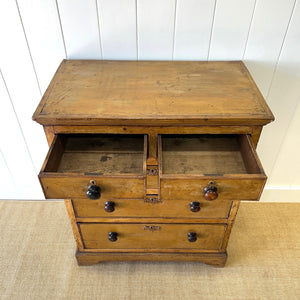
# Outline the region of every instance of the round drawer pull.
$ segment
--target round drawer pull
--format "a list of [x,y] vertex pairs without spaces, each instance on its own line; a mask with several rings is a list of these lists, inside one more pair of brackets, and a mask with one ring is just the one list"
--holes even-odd
[[187,236],[188,236],[188,241],[191,242],[195,242],[197,239],[197,233],[193,232],[189,232]]
[[109,232],[108,237],[109,241],[113,242],[117,241],[118,237],[118,233],[116,232]]
[[115,203],[112,201],[108,201],[104,203],[106,204],[105,205],[104,209],[106,212],[110,212],[109,213],[114,211],[115,209]]
[[91,181],[91,185],[87,188],[86,197],[92,200],[95,200],[100,198],[101,196],[101,188],[97,185],[96,185],[94,181]]
[[203,190],[205,200],[207,200],[211,201],[217,199],[218,197],[217,187],[214,184],[214,182],[210,182],[208,186],[206,186]]
[[190,210],[193,212],[198,212],[200,209],[200,202],[196,201],[194,201],[190,203]]

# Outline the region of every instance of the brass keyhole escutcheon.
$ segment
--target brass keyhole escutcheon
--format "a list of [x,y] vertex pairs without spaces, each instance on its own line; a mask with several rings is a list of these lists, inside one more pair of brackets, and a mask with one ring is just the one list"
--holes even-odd
[[158,169],[156,168],[151,168],[147,169],[147,175],[152,176],[157,176],[158,174]]

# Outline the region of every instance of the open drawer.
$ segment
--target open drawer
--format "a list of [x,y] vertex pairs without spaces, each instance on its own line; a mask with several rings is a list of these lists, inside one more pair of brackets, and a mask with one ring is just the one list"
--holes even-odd
[[162,200],[167,199],[188,199],[192,201],[201,201],[201,199],[212,200],[258,200],[262,191],[266,181],[266,177],[249,135],[223,135],[159,135],[158,147],[160,182],[160,196]]
[[82,198],[87,197],[95,200],[101,198],[107,199],[122,198],[144,198],[144,189],[146,173],[147,141],[146,135],[136,135],[86,134],[63,134],[56,135],[50,148],[40,173],[39,178],[46,198]]

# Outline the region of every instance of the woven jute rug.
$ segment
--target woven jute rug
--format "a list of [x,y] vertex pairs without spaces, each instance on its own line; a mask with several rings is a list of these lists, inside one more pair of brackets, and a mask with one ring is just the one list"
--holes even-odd
[[225,268],[216,268],[199,263],[165,262],[107,262],[92,266],[78,267],[74,256],[75,244],[63,201],[0,201],[0,299],[168,299],[287,299],[291,300],[300,298],[300,204],[264,203],[242,203],[230,239],[228,249],[229,257]]

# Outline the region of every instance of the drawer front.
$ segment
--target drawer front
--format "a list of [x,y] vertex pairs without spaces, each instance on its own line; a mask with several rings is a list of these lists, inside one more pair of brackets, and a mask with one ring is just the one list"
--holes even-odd
[[204,188],[209,187],[209,183],[213,181],[215,186],[217,190],[217,199],[210,202],[213,202],[219,200],[259,200],[261,193],[265,183],[265,179],[223,179],[211,179],[207,178],[203,179],[188,179],[184,178],[180,179],[172,179],[162,178],[160,183],[161,187],[161,200],[174,199],[184,199],[194,201],[203,201],[205,193],[204,192]]
[[173,199],[188,199],[192,201],[211,200],[259,200],[263,188],[266,181],[266,177],[253,145],[250,137],[246,135],[191,135],[167,136],[159,136],[159,149],[158,153],[161,168],[160,171],[160,195],[162,200]]
[[85,198],[87,190],[91,183],[100,187],[100,192],[96,196],[92,195],[91,198],[125,198],[143,198],[144,194],[146,173],[147,139],[145,135],[125,135],[95,134],[64,134],[56,135],[50,148],[39,176],[40,181],[46,198]]
[[190,249],[194,251],[213,251],[217,252],[220,249],[226,226],[222,224],[207,225],[191,224],[187,225],[183,224],[108,224],[86,223],[78,223],[85,249],[107,249],[111,250],[132,249],[144,249],[148,251],[161,249],[168,250],[176,249],[185,251]]
[[45,196],[48,199],[54,199],[77,198],[82,198],[86,197],[86,193],[89,186],[91,185],[90,181],[93,180],[101,189],[101,198],[143,198],[144,194],[144,178],[114,178],[108,177],[106,178],[93,176],[92,178],[83,176],[84,177],[77,177],[71,176],[67,177],[55,176],[44,176],[40,174],[39,178],[42,185]]
[[151,203],[147,202],[143,199],[111,199],[109,202],[103,199],[96,200],[82,199],[73,199],[72,201],[76,217],[159,217],[182,218],[219,218],[227,219],[231,206],[231,201],[212,201],[202,200],[197,203],[192,203],[188,200],[167,200]]

